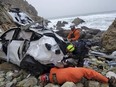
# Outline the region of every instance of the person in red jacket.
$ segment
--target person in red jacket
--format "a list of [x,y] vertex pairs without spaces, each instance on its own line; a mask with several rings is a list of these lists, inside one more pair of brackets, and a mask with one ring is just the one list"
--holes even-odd
[[75,41],[79,39],[80,35],[80,30],[75,28],[75,25],[72,25],[70,26],[71,30],[68,35],[67,38],[69,41]]
[[[42,82],[50,82],[56,84],[62,84],[68,81],[68,82],[72,82],[76,83],[80,81],[81,81],[81,80],[83,77],[89,80],[92,80],[90,79],[95,80],[96,80],[103,83],[109,83],[109,82],[114,84],[115,82],[116,84],[116,79],[115,79],[112,81],[110,80],[106,77],[99,73],[94,70],[86,68],[78,67],[70,67],[66,68],[53,68],[51,69],[49,74],[48,75],[46,74],[39,76],[39,81]],[[113,87],[112,85],[111,87]]]

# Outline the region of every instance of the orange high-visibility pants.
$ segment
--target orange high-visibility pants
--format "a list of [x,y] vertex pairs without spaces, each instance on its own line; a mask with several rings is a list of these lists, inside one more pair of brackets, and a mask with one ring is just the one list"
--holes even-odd
[[86,68],[76,67],[78,68],[71,67],[67,67],[69,68],[53,68],[51,69],[49,77],[50,77],[50,82],[54,83],[54,80],[53,75],[55,74],[56,75],[56,79],[58,84],[62,84],[68,81],[71,82],[77,83],[78,82],[84,77],[88,79],[93,79],[99,81],[103,83],[108,83],[108,79],[106,77],[99,73],[94,70]]

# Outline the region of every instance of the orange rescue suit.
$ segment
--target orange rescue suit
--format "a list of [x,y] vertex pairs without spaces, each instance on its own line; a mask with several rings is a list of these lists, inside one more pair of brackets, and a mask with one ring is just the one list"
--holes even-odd
[[78,29],[73,29],[75,30],[71,30],[68,35],[67,38],[70,39],[72,40],[70,41],[75,41],[79,39],[80,35],[80,30]]
[[71,82],[77,83],[78,82],[84,77],[90,80],[91,79],[93,79],[103,83],[108,83],[108,79],[106,77],[99,73],[94,70],[86,68],[82,68],[80,67],[76,68],[72,67],[67,67],[69,68],[53,68],[51,69],[49,77],[50,77],[50,82],[54,83],[53,78],[53,74],[56,74],[57,83],[60,84],[62,84],[68,81]]

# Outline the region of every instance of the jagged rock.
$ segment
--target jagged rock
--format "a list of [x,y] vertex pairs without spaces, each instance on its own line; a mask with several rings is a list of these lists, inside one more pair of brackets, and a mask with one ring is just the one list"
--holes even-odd
[[73,23],[76,25],[78,25],[84,22],[85,22],[85,21],[79,18],[75,18],[72,22]]
[[57,30],[58,29],[64,26],[66,26],[64,25],[69,23],[65,21],[58,21],[56,25]]
[[102,45],[106,50],[107,51],[111,51],[111,52],[116,50],[116,18],[114,21],[109,27],[107,31],[103,33],[102,40]]
[[60,87],[77,87],[76,84],[75,84],[72,82],[66,82]]

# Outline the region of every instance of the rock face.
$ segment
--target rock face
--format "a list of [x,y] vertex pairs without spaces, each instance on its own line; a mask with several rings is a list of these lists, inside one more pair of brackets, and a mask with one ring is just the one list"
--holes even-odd
[[26,13],[31,16],[32,19],[37,20],[40,18],[36,15],[38,14],[35,8],[31,5],[25,0],[1,0],[2,4],[6,7],[5,8],[9,10],[11,8],[20,8],[21,10],[22,11]]
[[7,12],[10,10],[8,9],[15,8],[20,8],[20,10],[24,12],[28,15],[35,21],[43,19],[44,18],[42,18],[36,15],[38,14],[34,7],[29,4],[28,3],[27,1],[23,0],[0,0],[0,31],[1,29],[0,34],[1,34],[5,31],[11,28],[16,27],[16,26],[13,21],[11,17]]
[[0,32],[5,31],[11,27],[14,26],[14,23],[11,22],[13,22],[11,17],[10,16],[7,12],[2,4],[0,4],[0,27],[1,31]]
[[103,47],[107,50],[105,51],[111,51],[111,52],[116,50],[116,18],[114,21],[109,27],[107,31],[103,33],[102,39],[102,43]]

